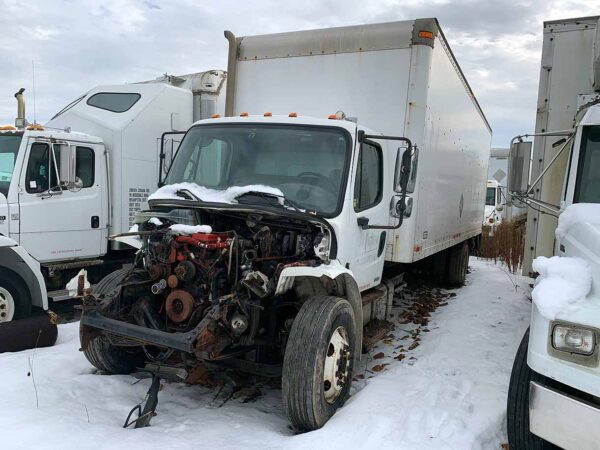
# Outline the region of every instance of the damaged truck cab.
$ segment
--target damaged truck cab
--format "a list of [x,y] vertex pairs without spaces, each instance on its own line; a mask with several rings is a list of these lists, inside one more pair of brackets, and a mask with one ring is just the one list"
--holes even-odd
[[[228,368],[281,377],[284,407],[290,420],[299,430],[319,429],[348,398],[355,362],[361,357],[364,325],[389,318],[395,289],[402,283],[402,267],[426,258],[435,259],[436,270],[449,284],[462,285],[467,271],[469,247],[481,233],[491,130],[435,19],[421,20],[237,38],[228,31],[229,53],[226,116],[198,121],[186,132],[161,188],[149,197],[149,210],[137,214],[134,228],[111,239],[137,241],[139,249],[133,268],[120,270],[106,277],[87,298],[81,321],[82,348],[91,363],[108,373],[128,373],[138,368],[188,379],[196,371]],[[367,88],[362,81],[376,79],[385,77]]]

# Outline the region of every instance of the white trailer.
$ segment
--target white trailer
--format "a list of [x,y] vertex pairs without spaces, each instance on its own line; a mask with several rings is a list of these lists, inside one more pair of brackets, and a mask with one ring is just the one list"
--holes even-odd
[[[61,110],[43,127],[26,123],[22,90],[16,96],[20,104],[16,127],[6,126],[0,132],[0,233],[16,241],[39,263],[52,299],[56,301],[71,298],[64,288],[67,281],[82,268],[86,268],[92,280],[97,280],[115,265],[130,262],[133,248],[122,243],[107,241],[107,235],[127,231],[133,224],[134,214],[139,211],[166,172],[178,140],[193,121],[212,115],[224,103],[218,99],[224,91],[225,73],[219,70],[139,84],[99,86],[84,94]],[[15,296],[13,300],[23,303],[26,310],[33,306],[47,308],[47,299],[36,294],[33,284],[27,296]],[[184,87],[174,87],[173,83],[187,83]],[[1,268],[0,275],[11,269]]]
[[[102,306],[86,309],[81,320],[81,346],[90,362],[108,373],[127,373],[154,356],[146,369],[161,376],[169,372],[185,378],[185,372],[203,364],[229,367],[282,377],[284,407],[292,423],[301,430],[320,428],[348,398],[354,362],[361,354],[364,326],[388,317],[398,277],[384,278],[384,264],[413,263],[433,255],[438,259],[437,269],[455,286],[465,282],[470,244],[481,232],[491,130],[435,19],[419,20],[238,38],[226,31],[230,43],[225,117],[198,121],[186,133],[163,186],[149,198],[150,210],[137,214],[138,233],[143,240],[135,270],[112,273],[101,284]],[[132,279],[149,280],[133,293],[126,287]],[[155,399],[158,383],[148,397]]]
[[[524,273],[540,271],[533,294],[531,324],[516,355],[510,383],[508,403],[508,433],[510,448],[554,448],[551,443],[566,449],[597,449],[600,438],[597,424],[600,419],[600,285],[600,180],[600,16],[544,22],[543,43],[537,116],[535,133],[513,138],[509,176],[509,187],[516,197],[528,204],[527,229]],[[534,135],[534,157],[530,164],[531,143],[524,140]]]

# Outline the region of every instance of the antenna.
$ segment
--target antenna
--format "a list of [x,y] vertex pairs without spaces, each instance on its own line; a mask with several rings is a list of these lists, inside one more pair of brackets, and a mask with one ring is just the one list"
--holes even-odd
[[36,118],[36,100],[35,79],[35,69],[34,60],[32,60],[32,74],[33,94],[33,123],[35,124],[37,123]]

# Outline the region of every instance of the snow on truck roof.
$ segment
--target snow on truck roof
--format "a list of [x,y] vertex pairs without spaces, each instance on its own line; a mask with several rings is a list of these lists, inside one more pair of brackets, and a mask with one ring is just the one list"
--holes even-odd
[[490,132],[491,127],[454,55],[436,18],[422,18],[411,20],[362,25],[338,27],[239,37],[237,41],[238,50],[237,55],[238,62],[267,59],[361,52],[376,51],[409,48],[415,45],[426,45],[434,48],[436,37],[447,53],[459,77]]

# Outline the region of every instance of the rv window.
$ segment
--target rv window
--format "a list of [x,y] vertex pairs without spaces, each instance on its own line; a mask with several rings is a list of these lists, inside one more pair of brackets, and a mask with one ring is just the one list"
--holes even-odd
[[364,143],[361,148],[357,169],[354,191],[354,207],[357,212],[367,209],[378,204],[381,199],[382,193],[382,180],[383,176],[382,157],[381,149],[374,145]]
[[600,126],[588,126],[583,129],[576,181],[574,200],[575,203],[600,203]]
[[90,148],[77,146],[76,149],[76,176],[82,180],[82,187],[84,188],[91,187],[94,183],[94,174],[95,170],[94,151]]
[[[54,163],[51,159],[51,154],[49,145],[45,143],[34,143],[31,147],[26,177],[26,191],[29,193],[39,193],[47,191],[51,187],[57,186],[56,169]],[[56,163],[59,165],[58,170],[60,174],[60,150],[56,147]]]
[[91,96],[87,101],[88,105],[113,112],[120,113],[128,111],[141,97],[141,95],[137,93],[120,93],[112,92],[114,93],[105,92],[103,93],[98,93]]

